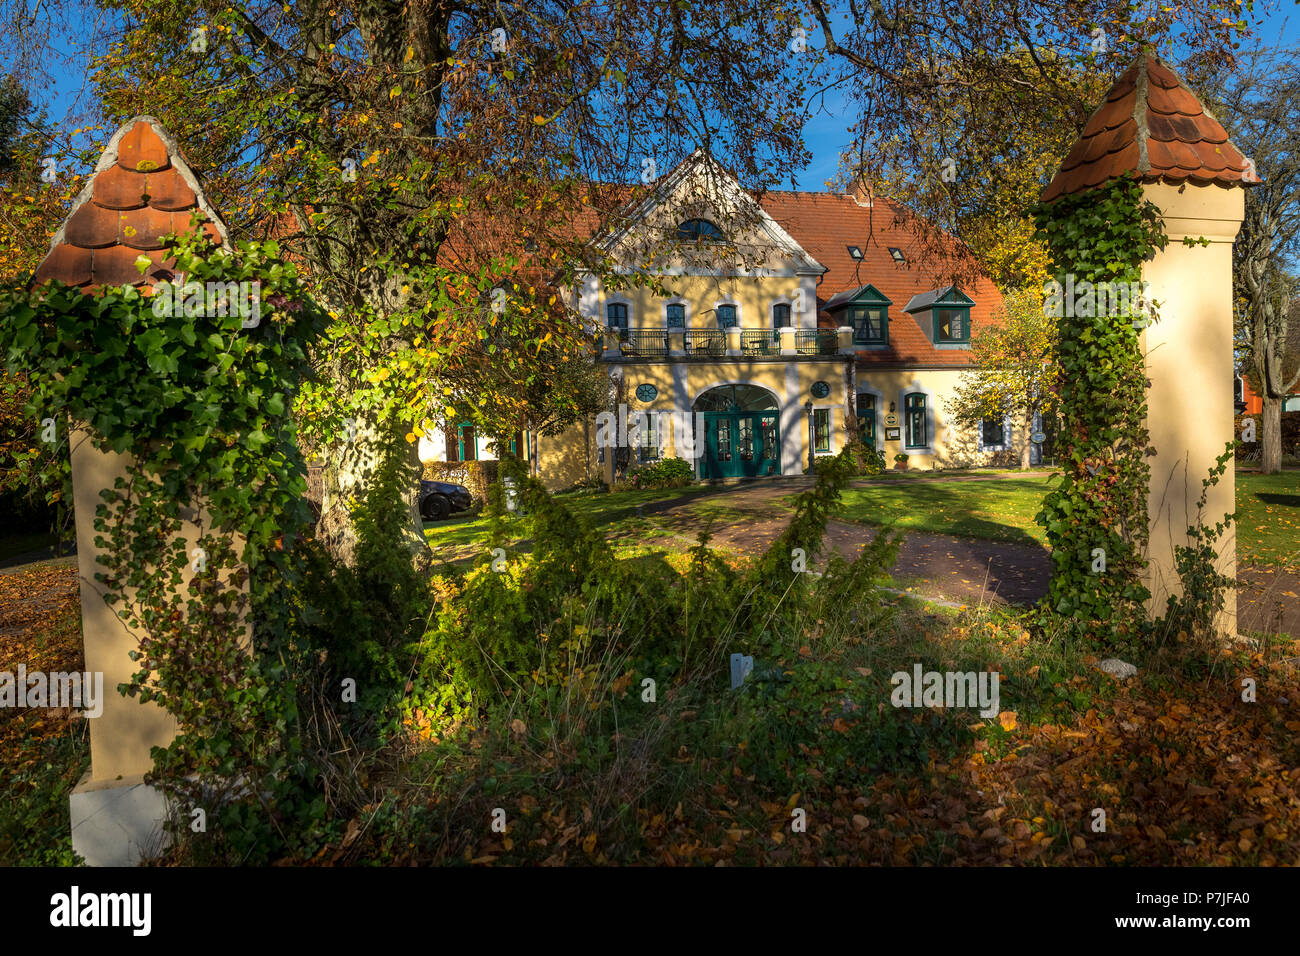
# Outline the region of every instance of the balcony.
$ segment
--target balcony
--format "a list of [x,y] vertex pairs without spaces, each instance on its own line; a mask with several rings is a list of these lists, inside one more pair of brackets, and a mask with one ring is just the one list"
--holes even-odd
[[686,356],[699,358],[720,357],[727,354],[727,330],[684,330],[683,335],[683,348]]
[[604,359],[715,360],[719,358],[814,357],[819,358],[852,356],[856,350],[853,340],[853,329],[847,326],[836,329],[743,329],[735,327],[720,329],[646,328],[632,330],[608,329],[604,332]]
[[635,356],[667,356],[669,351],[667,330],[662,329],[629,331],[621,333],[620,344],[621,350],[624,355]]
[[816,330],[797,330],[796,335],[796,350],[799,355],[835,355],[841,350],[841,336],[839,331],[835,329],[818,329]]
[[747,355],[779,355],[781,351],[781,333],[776,330],[742,330],[741,335],[741,353]]

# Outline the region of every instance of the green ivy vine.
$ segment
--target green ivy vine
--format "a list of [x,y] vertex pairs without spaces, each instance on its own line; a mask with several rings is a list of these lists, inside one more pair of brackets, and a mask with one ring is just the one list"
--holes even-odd
[[[295,443],[291,406],[300,383],[309,375],[308,349],[325,328],[325,318],[303,292],[295,265],[281,259],[276,243],[240,243],[235,254],[214,248],[195,232],[167,241],[179,277],[199,285],[167,307],[129,285],[89,294],[56,282],[0,293],[0,343],[11,371],[29,375],[33,388],[28,414],[84,430],[96,449],[130,454],[126,477],[102,491],[94,522],[105,571],[96,574],[119,618],[142,639],[132,657],[139,669],[118,691],[160,704],[178,719],[179,734],[167,748],[154,748],[154,772],[147,778],[165,791],[187,818],[191,808],[205,808],[209,832],[225,840],[241,834],[245,859],[288,816],[310,808],[292,806],[292,779],[303,766],[295,744],[296,697],[292,678],[293,628],[278,587],[295,559],[290,543],[310,526],[304,463]],[[252,319],[229,283],[260,283],[259,309]],[[251,655],[245,622],[254,623]]]
[[[1148,533],[1147,489],[1149,484],[1146,377],[1139,330],[1132,315],[1101,308],[1060,320],[1059,361],[1056,382],[1062,419],[1058,448],[1063,476],[1046,498],[1036,520],[1045,528],[1052,556],[1053,573],[1045,603],[1051,611],[1080,622],[1093,636],[1112,643],[1140,634],[1145,625],[1145,602],[1151,596],[1143,581]],[[1040,238],[1047,243],[1062,287],[1072,275],[1074,283],[1122,283],[1129,289],[1141,287],[1142,264],[1167,244],[1158,207],[1145,199],[1139,181],[1124,176],[1083,194],[1066,196],[1031,209]]]

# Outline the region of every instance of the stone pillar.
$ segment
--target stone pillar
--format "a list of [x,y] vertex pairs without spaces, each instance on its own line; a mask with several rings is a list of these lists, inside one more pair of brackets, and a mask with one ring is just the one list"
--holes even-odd
[[[1161,208],[1169,244],[1142,268],[1152,298],[1159,303],[1160,319],[1143,333],[1149,387],[1147,425],[1154,456],[1148,459],[1152,471],[1148,503],[1150,530],[1147,585],[1152,594],[1150,609],[1155,616],[1163,613],[1169,596],[1182,591],[1174,561],[1175,547],[1188,543],[1187,528],[1195,524],[1202,483],[1234,434],[1233,381],[1232,245],[1244,215],[1244,190],[1216,185],[1145,184],[1144,196]],[[1232,464],[1210,493],[1201,520],[1210,527],[1235,510],[1235,477]],[[1219,572],[1236,580],[1235,525],[1220,540]],[[1236,635],[1236,593],[1229,590],[1226,606],[1215,627],[1228,637]],[[1184,237],[1209,240],[1209,245],[1185,246]]]
[[86,430],[74,430],[70,439],[85,670],[104,673],[102,715],[89,720],[91,767],[69,796],[73,848],[91,865],[128,866],[164,848],[162,825],[168,811],[162,793],[143,783],[143,775],[152,769],[151,747],[169,745],[178,729],[174,718],[157,704],[121,695],[117,689],[137,669],[128,654],[138,647],[138,641],[104,600],[104,586],[95,579],[96,572],[106,570],[98,559],[103,550],[95,546],[94,520],[102,489],[112,488],[117,478],[127,478],[128,457],[95,449]]

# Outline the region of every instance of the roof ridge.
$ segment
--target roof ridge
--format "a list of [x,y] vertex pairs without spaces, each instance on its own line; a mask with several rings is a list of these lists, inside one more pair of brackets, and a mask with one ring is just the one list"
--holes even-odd
[[1132,115],[1137,128],[1138,161],[1136,170],[1143,175],[1151,172],[1148,141],[1150,134],[1148,123],[1148,110],[1149,78],[1147,70],[1149,56],[1145,54],[1139,58],[1135,87],[1136,94],[1134,108]]

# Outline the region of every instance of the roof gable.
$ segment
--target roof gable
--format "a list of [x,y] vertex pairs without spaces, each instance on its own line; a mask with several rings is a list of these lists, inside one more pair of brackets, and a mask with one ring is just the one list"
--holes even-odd
[[975,305],[974,301],[954,285],[936,289],[915,295],[904,308],[905,312],[911,313],[939,306],[947,305],[961,307],[970,307]]
[[[163,254],[162,237],[173,232],[180,234],[190,231],[192,214],[197,210],[206,221],[201,228],[215,244],[230,249],[225,225],[210,204],[175,141],[152,116],[136,116],[122,125],[108,142],[92,174],[72,205],[71,211],[51,241],[51,248],[32,276],[33,285],[55,279],[88,292],[104,286],[143,285],[172,278],[174,261]],[[151,262],[143,276],[135,264],[142,255]]]
[[852,304],[891,305],[892,301],[869,283],[858,288],[838,293],[825,303],[824,309],[829,312],[838,310]]
[[[648,195],[635,201],[614,219],[621,224],[597,239],[596,245],[632,270],[671,274],[711,265],[721,271],[731,269],[738,275],[789,272],[798,275],[821,275],[827,270],[756,201],[724,167],[705,151],[698,149],[658,182]],[[728,223],[725,243],[680,243],[676,238],[678,225],[694,218]],[[714,255],[714,250],[725,250],[725,255]]]

